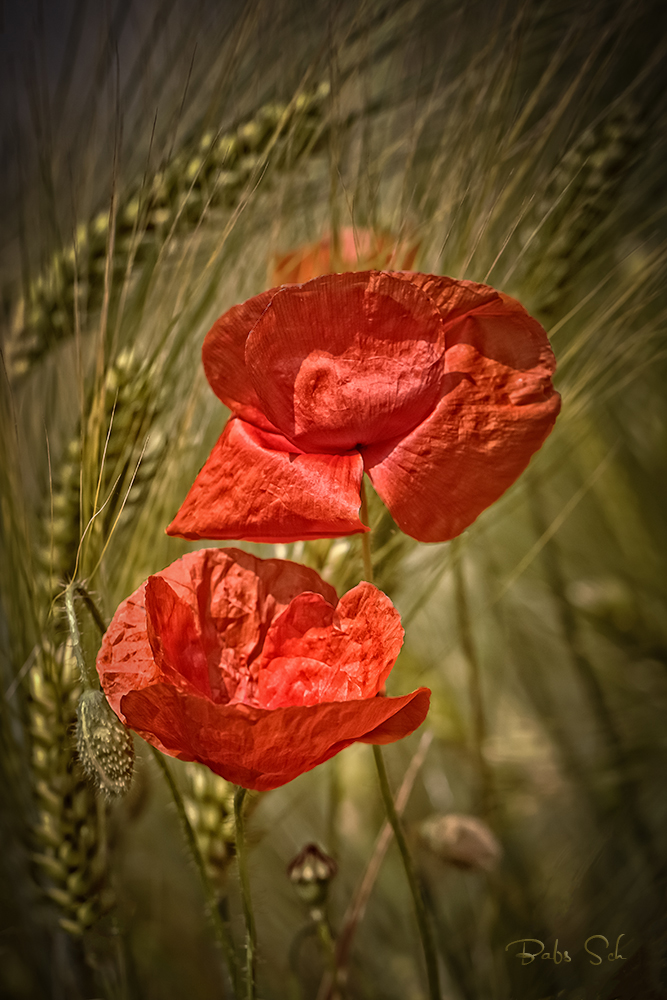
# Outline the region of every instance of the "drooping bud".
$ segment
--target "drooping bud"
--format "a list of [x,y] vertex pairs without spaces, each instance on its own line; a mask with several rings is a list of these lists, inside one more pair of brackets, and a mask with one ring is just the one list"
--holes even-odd
[[322,906],[326,898],[329,883],[337,872],[338,868],[334,859],[324,853],[316,844],[310,843],[305,846],[287,868],[288,877],[295,887],[298,894],[305,904],[311,907]]
[[111,798],[121,796],[128,791],[132,778],[134,759],[134,748],[131,733],[122,723],[110,707],[103,693],[98,690],[85,690],[80,699],[77,708],[77,745],[79,758],[84,770],[101,791]]
[[502,853],[499,842],[489,827],[482,820],[470,815],[449,814],[431,816],[419,826],[419,834],[423,842],[444,861],[462,869],[490,871],[497,865]]

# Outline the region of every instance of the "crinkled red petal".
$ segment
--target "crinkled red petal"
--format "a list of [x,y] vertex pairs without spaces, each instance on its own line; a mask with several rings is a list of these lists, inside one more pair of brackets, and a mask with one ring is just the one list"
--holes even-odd
[[369,583],[363,582],[343,596],[335,609],[318,595],[304,594],[295,598],[269,628],[258,665],[258,703],[265,709],[373,697],[380,692],[400,651],[404,635],[399,615],[389,599]]
[[277,289],[273,288],[263,292],[241,304],[234,306],[218,319],[206,336],[202,350],[202,358],[206,376],[214,392],[235,414],[266,430],[274,429],[263,414],[261,405],[247,371],[245,361],[245,344],[250,331],[270,302]]
[[239,705],[231,706],[216,704],[195,694],[179,692],[169,685],[158,684],[126,694],[121,701],[121,711],[129,726],[158,748],[179,759],[199,761],[231,782],[250,789],[267,790],[283,785],[320,764],[354,742],[385,744],[400,740],[419,727],[428,713],[430,692],[424,688],[398,698],[376,698],[303,707],[291,707],[268,710]]
[[[560,398],[550,382],[556,363],[544,330],[515,300],[480,286],[427,276],[405,275],[402,280],[423,279],[423,286],[448,316],[454,296],[457,318],[446,323],[446,344],[444,393],[435,410],[413,431],[400,439],[362,449],[367,473],[401,529],[421,542],[445,541],[461,533],[514,482],[550,433],[560,408]],[[482,302],[471,311],[465,311],[466,298],[481,288]]]
[[286,286],[277,291],[248,336],[245,355],[247,368],[266,417],[299,447],[310,452],[331,452],[351,449],[409,432],[432,411],[440,396],[444,365],[445,335],[441,315],[430,297],[403,280],[384,272],[359,272],[319,277],[303,285]]
[[168,534],[193,539],[239,539],[261,542],[285,542],[313,538],[336,537],[368,531],[358,517],[363,462],[358,452],[342,454],[308,454],[301,452],[280,435],[266,433],[239,419],[232,419],[228,423],[173,521],[166,530]]
[[[119,606],[105,635],[97,659],[97,667],[102,686],[113,709],[122,717],[120,702],[125,693],[161,682],[167,682],[182,690],[202,690],[203,670],[193,675],[191,665],[181,661],[181,649],[201,645],[206,655],[210,688],[215,695],[222,696],[223,669],[229,674],[234,663],[220,663],[220,649],[223,644],[245,663],[261,645],[272,620],[281,614],[293,599],[305,591],[317,593],[334,607],[337,602],[336,591],[313,570],[300,564],[278,559],[263,560],[237,549],[203,549],[186,555],[152,577]],[[160,584],[169,587],[168,600],[160,607],[164,594],[154,589]]]

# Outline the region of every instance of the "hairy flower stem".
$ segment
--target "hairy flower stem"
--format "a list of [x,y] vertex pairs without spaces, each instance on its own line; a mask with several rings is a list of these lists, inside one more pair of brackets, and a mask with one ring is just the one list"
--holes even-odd
[[468,667],[468,687],[472,719],[472,734],[473,752],[477,774],[477,794],[479,813],[486,818],[491,808],[493,796],[492,775],[484,753],[484,745],[486,737],[486,723],[482,691],[480,666],[474,640],[461,551],[461,537],[452,540],[452,549],[456,610],[461,647]]
[[94,690],[99,688],[96,668],[87,666],[83,653],[79,628],[74,603],[74,585],[70,583],[64,593],[64,598],[72,648],[80,673],[83,689]]
[[441,999],[436,949],[423,897],[416,870],[394,802],[390,788],[381,748],[377,745],[372,746],[382,795],[388,819],[397,842],[412,895],[415,908],[418,926],[424,952],[428,979],[430,1000],[437,1000]]
[[[436,952],[433,937],[415,867],[392,795],[380,746],[374,744],[373,751],[382,795],[388,820],[395,835],[414,902],[418,926],[424,952],[431,1000],[440,1000],[440,987]],[[370,531],[362,535],[362,549],[364,560],[364,576],[367,581],[372,582],[373,578],[370,538]],[[360,519],[368,526],[368,506],[365,485],[362,479]]]
[[326,961],[332,984],[332,1000],[340,1000],[342,995],[337,982],[336,945],[325,910],[319,907],[311,910],[310,915],[315,927],[320,946]]
[[235,995],[240,997],[239,969],[233,943],[228,929],[221,916],[215,892],[208,876],[202,856],[197,845],[195,834],[188,818],[182,797],[173,777],[161,752],[151,746],[150,749],[157,764],[162,772],[171,792],[188,845],[199,872],[206,897],[208,912],[219,943],[222,948]]
[[255,922],[252,907],[247,861],[247,854],[244,827],[243,808],[247,789],[238,786],[234,799],[235,824],[236,828],[236,852],[238,860],[244,915],[246,927],[246,1000],[255,1000],[255,971],[257,943]]
[[[364,571],[364,578],[371,583],[373,582],[373,572],[371,550],[371,534],[370,530],[362,535],[362,552]],[[364,480],[362,479],[360,494],[361,499],[360,520],[369,527],[368,506],[367,497]]]

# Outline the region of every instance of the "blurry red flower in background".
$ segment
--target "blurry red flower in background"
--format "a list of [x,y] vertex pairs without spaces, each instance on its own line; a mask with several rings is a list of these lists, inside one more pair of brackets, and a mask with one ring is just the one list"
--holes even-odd
[[339,233],[338,254],[334,253],[332,235],[327,233],[321,240],[308,244],[275,259],[272,269],[270,283],[276,286],[287,283],[302,283],[332,271],[348,271],[374,269],[410,270],[414,264],[419,244],[406,240],[398,240],[392,234],[363,228],[342,227]]
[[403,631],[398,613],[386,596],[369,583],[361,583],[342,598],[310,568],[277,559],[261,560],[236,549],[206,549],[190,553],[152,577],[120,605],[103,640],[96,664],[108,702],[123,721],[158,749],[181,759],[199,761],[231,782],[259,791],[278,787],[323,762],[354,742],[385,744],[399,740],[417,728],[427,716],[430,692],[425,687],[402,697],[379,697],[403,642]]
[[362,475],[365,471],[402,531],[423,542],[447,541],[462,532],[515,481],[552,429],[561,402],[550,381],[556,365],[545,331],[515,300],[485,285],[420,273],[368,271],[320,276],[303,284],[271,289],[229,310],[215,324],[204,341],[203,362],[209,384],[233,414],[167,533],[191,538],[237,538],[268,542],[339,536],[366,531],[358,516]]

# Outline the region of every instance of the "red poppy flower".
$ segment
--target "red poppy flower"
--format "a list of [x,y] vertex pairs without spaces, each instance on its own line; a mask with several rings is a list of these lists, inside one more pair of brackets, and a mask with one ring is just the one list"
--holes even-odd
[[206,549],[190,553],[152,577],[118,607],[98,654],[97,668],[108,702],[123,721],[158,749],[181,759],[198,761],[234,783],[258,790],[274,789],[323,762],[354,742],[383,744],[398,741],[420,726],[427,714],[430,692],[425,687],[402,697],[379,697],[404,640],[399,615],[387,597],[370,584],[362,582],[338,601],[335,590],[308,567],[276,559],[262,560],[236,549]]
[[365,471],[402,531],[423,542],[445,541],[461,533],[514,482],[551,430],[561,404],[550,380],[556,363],[543,328],[513,299],[484,285],[414,272],[369,272],[325,275],[302,284],[271,289],[229,310],[216,322],[203,343],[203,365],[212,388],[233,414],[167,533],[192,538],[235,538],[271,542],[346,535],[367,530],[358,517],[362,476]]
[[276,286],[287,283],[302,283],[320,275],[329,273],[333,270],[346,271],[390,268],[411,270],[419,248],[417,243],[404,240],[399,241],[389,233],[362,228],[342,227],[339,233],[338,261],[333,260],[333,243],[331,234],[325,235],[321,240],[308,244],[275,259],[271,275],[271,283]]

